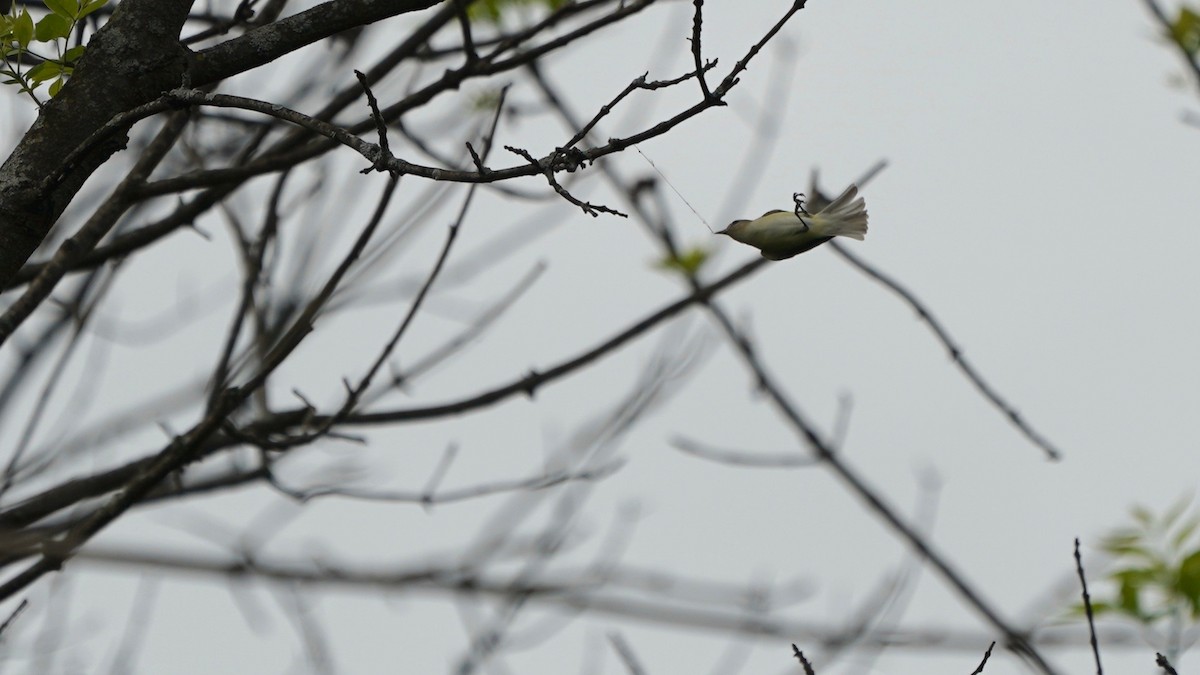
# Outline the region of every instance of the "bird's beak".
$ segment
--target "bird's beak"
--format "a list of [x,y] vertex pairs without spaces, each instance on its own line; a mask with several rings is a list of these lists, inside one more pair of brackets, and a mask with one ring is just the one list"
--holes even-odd
[[727,236],[732,236],[729,231],[736,226],[742,223],[749,222],[745,220],[736,220],[732,222],[725,228],[716,232],[716,234],[723,234]]

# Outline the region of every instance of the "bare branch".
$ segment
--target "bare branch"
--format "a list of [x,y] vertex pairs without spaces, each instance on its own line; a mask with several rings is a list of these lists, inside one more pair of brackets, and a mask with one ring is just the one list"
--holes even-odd
[[946,349],[951,359],[959,369],[984,397],[1006,417],[1013,426],[1051,460],[1061,459],[1061,452],[1045,437],[1031,427],[1014,407],[1010,404],[984,379],[982,375],[965,357],[962,350],[928,308],[907,288],[836,241],[829,244],[838,255],[865,274],[892,291],[912,307],[922,322],[926,323]]
[[336,497],[360,501],[418,504],[426,507],[472,500],[507,493],[527,493],[545,490],[573,482],[590,482],[604,480],[621,469],[625,462],[615,461],[608,464],[572,472],[560,471],[520,479],[492,481],[484,484],[456,488],[438,489],[435,483],[421,490],[413,491],[361,488],[338,486],[322,486],[301,488],[288,486],[272,475],[269,482],[276,489],[292,498],[302,502],[328,497]]
[[987,663],[991,656],[994,647],[996,643],[993,640],[989,645],[980,663],[971,675],[980,675],[983,671]]
[[554,166],[559,165],[566,166],[568,171],[573,171],[575,167],[581,169],[586,166],[582,151],[557,150],[545,163],[536,159],[526,150],[506,145],[505,149],[524,158],[544,174],[551,187],[561,196],[569,202],[579,207],[588,215],[596,217],[601,213],[607,213],[621,217],[628,217],[626,214],[603,205],[599,205],[581,201],[569,193],[556,179],[554,175]]
[[243,35],[197,53],[191,67],[191,78],[193,86],[203,86],[261,66],[292,52],[340,32],[402,14],[416,12],[434,6],[439,0],[339,0],[335,2],[325,2],[307,10],[272,23],[254,28]]
[[771,455],[757,454],[705,445],[682,436],[677,436],[670,442],[674,447],[687,454],[706,460],[733,466],[756,468],[794,468],[809,467],[819,464],[815,458],[794,453],[780,453]]
[[29,600],[26,598],[21,601],[18,605],[0,625],[0,637],[2,637],[8,630],[13,623],[29,606]]
[[177,114],[166,121],[160,133],[102,207],[96,210],[88,221],[75,235],[63,242],[55,256],[42,269],[23,294],[0,317],[0,346],[4,343],[21,324],[48,297],[64,274],[110,230],[132,202],[130,198],[133,187],[144,182],[149,175],[175,143],[187,122],[186,114]]
[[815,672],[811,664],[800,649],[793,643],[792,646],[794,656],[801,664],[806,675],[815,675]]
[[1093,610],[1091,599],[1087,586],[1086,576],[1084,571],[1080,549],[1080,541],[1077,537],[1074,541],[1074,556],[1077,574],[1079,578],[1082,598],[1088,625],[1091,646],[1095,662],[1097,675],[1103,675],[1099,645],[1096,633]]
[[800,411],[786,396],[762,363],[746,337],[737,330],[729,319],[713,302],[707,306],[739,353],[746,366],[754,375],[760,387],[805,445],[859,498],[897,534],[917,550],[960,597],[973,607],[997,630],[1005,636],[1006,647],[1027,659],[1031,665],[1047,675],[1052,675],[1057,672],[1032,644],[1025,633],[1012,626],[967,581],[924,537],[900,517],[864,479],[838,456]]
[[624,665],[629,675],[647,675],[647,672],[634,652],[628,642],[620,632],[616,631],[608,632],[608,639]]
[[[705,101],[714,100],[715,98],[709,87],[704,74],[711,66],[715,65],[716,61],[707,64],[703,61],[701,40],[702,34],[702,10],[704,0],[693,0],[694,7],[692,35],[689,39],[694,60],[695,74]],[[723,101],[716,100],[718,105],[726,105]]]

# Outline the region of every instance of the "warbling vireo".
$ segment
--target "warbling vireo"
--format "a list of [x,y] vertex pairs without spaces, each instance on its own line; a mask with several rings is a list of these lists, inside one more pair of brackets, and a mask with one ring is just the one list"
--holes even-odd
[[839,197],[815,214],[808,214],[804,209],[800,194],[793,195],[797,205],[794,211],[773,210],[754,220],[736,220],[723,230],[717,232],[759,249],[763,257],[772,260],[783,260],[807,251],[837,236],[863,240],[867,231],[867,213],[864,200],[858,196],[857,185],[851,184]]

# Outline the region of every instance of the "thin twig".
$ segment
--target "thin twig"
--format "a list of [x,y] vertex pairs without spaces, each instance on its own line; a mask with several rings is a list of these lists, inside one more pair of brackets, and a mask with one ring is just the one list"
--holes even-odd
[[19,604],[1,624],[0,622],[0,638],[4,635],[13,623],[29,606],[29,600],[25,597]]
[[748,66],[751,61],[772,38],[781,30],[794,15],[805,7],[806,0],[795,0],[789,9],[756,44],[752,46],[744,57],[738,62],[713,93],[714,99],[722,99],[727,92],[739,82],[739,76]]
[[[190,105],[240,109],[261,113],[297,125],[354,150],[371,162],[370,170],[387,171],[396,174],[411,173],[405,170],[407,163],[394,157],[381,145],[366,142],[351,131],[278,104],[247,97],[212,93],[194,89],[177,88],[166,93],[164,100]],[[377,106],[372,106],[371,123],[378,126],[382,117]],[[363,75],[355,71],[357,75],[365,79]],[[386,142],[385,132],[382,140]]]
[[718,280],[697,290],[647,316],[592,348],[572,358],[541,371],[533,371],[510,383],[456,402],[426,407],[356,414],[346,417],[347,424],[377,424],[412,419],[427,419],[456,414],[490,405],[515,394],[523,393],[532,396],[538,388],[596,360],[695,304],[704,304],[716,294],[760,269],[768,261],[757,257]]
[[1090,641],[1096,666],[1097,675],[1103,675],[1100,651],[1095,626],[1093,609],[1090,596],[1087,587],[1086,578],[1082,562],[1079,538],[1074,539],[1074,555],[1077,573],[1080,581],[1082,597],[1089,630]]
[[230,30],[239,25],[248,24],[255,15],[253,7],[259,0],[241,0],[231,17],[214,21],[210,27],[181,40],[181,44],[188,45],[195,44],[211,38],[227,34]]
[[794,656],[801,664],[806,675],[815,675],[815,671],[809,661],[804,655],[797,645],[793,643],[792,646]]
[[1160,653],[1156,653],[1155,663],[1168,675],[1178,675],[1176,670],[1167,658],[1167,657]]
[[629,675],[647,675],[647,671],[636,656],[628,642],[620,632],[613,631],[608,633],[608,638],[610,643],[613,647],[621,661],[624,665]]
[[753,453],[705,445],[682,436],[677,436],[671,440],[671,445],[682,452],[705,460],[732,466],[754,468],[798,468],[814,466],[819,462],[812,457],[793,452],[771,454]]
[[[485,311],[475,318],[464,330],[424,356],[410,362],[402,368],[397,367],[391,379],[392,388],[402,387],[428,372],[451,357],[481,335],[491,324],[509,310],[522,295],[530,289],[546,268],[545,263],[538,263],[515,286]],[[496,251],[489,249],[489,254]]]
[[456,8],[456,14],[462,33],[462,48],[468,65],[479,60],[474,41],[470,24],[470,20],[467,11],[470,4],[470,0],[453,0],[453,3]]
[[110,673],[126,673],[137,672],[136,662],[139,650],[146,646],[145,635],[161,585],[159,577],[148,575],[140,579],[124,629],[118,643],[109,668]]
[[980,663],[971,675],[980,675],[983,671],[992,654],[993,649],[996,643],[993,641],[986,650]]
[[363,501],[375,501],[393,503],[415,503],[428,506],[461,502],[504,493],[532,493],[573,482],[595,482],[603,480],[614,474],[624,466],[624,462],[616,461],[608,464],[571,473],[559,471],[522,479],[504,480],[464,487],[435,490],[436,485],[417,491],[377,490],[333,487],[288,491],[302,501],[308,501],[319,497],[334,496]]
[[692,33],[689,39],[693,56],[696,74],[704,101],[716,100],[718,105],[725,105],[725,103],[716,98],[710,90],[705,77],[705,72],[711,65],[715,65],[715,61],[711,64],[704,64],[702,57],[701,41],[702,31],[702,10],[704,0],[693,0],[694,7]]
[[895,532],[917,550],[961,597],[987,619],[989,623],[1004,634],[1007,648],[1029,659],[1038,670],[1049,675],[1056,672],[1037,650],[1023,631],[1019,631],[1003,618],[999,613],[915,528],[899,516],[891,506],[884,502],[883,497],[846,463],[818,433],[815,427],[788,398],[761,361],[747,338],[733,324],[715,302],[707,305],[712,315],[726,333],[748,369],[754,374],[756,382],[807,447],[859,498]]
[[[427,295],[443,268],[471,205],[477,186],[473,184],[468,190],[455,221],[448,227],[446,241],[436,261],[412,302],[409,309],[389,340],[348,397],[340,412],[330,419],[330,425],[350,414],[354,409],[362,395],[369,387],[374,378],[395,350],[419,311]],[[503,113],[506,98],[507,88],[501,90],[489,133],[485,138],[482,156],[485,161],[492,147],[492,139]]]
[[928,326],[946,349],[952,361],[983,396],[1008,419],[1011,424],[1034,445],[1042,450],[1050,460],[1061,459],[1061,453],[1051,441],[1030,426],[1015,408],[1010,404],[985,380],[983,376],[966,358],[960,345],[949,335],[948,331],[916,295],[896,280],[835,241],[831,241],[829,245],[846,261],[899,296],[916,312],[920,320]]
[[[676,85],[698,76],[694,71],[672,79],[647,82],[648,72],[637,77],[610,101],[602,106],[594,116],[575,133],[562,147],[567,148],[573,147],[587,136],[596,125],[605,117],[623,100],[633,92],[639,90],[653,91]],[[536,73],[541,73],[537,63],[531,63],[528,68]],[[705,66],[704,71],[710,70],[717,65],[715,61]]]
[[379,140],[379,152],[377,160],[374,166],[368,169],[364,169],[361,173],[368,173],[372,170],[385,171],[389,170],[386,159],[391,156],[387,134],[387,124],[380,111],[376,97],[370,87],[369,81],[366,75],[360,71],[353,70],[364,92],[371,112],[371,118],[374,122]]
[[68,270],[97,245],[112,228],[133,202],[132,192],[135,187],[144,183],[150,174],[174,145],[189,120],[187,113],[179,113],[168,118],[153,141],[148,146],[134,166],[109,197],[76,233],[64,241],[49,262],[44,265],[19,298],[8,307],[0,317],[0,344],[1,346],[49,295]]
[[[764,267],[769,262],[761,258],[755,258],[712,283],[701,287],[666,305],[581,353],[541,371],[532,371],[509,382],[459,400],[437,405],[348,415],[342,423],[348,425],[376,425],[416,419],[433,419],[460,414],[487,407],[517,395],[532,395],[541,387],[561,379],[616,351],[624,345],[673,318],[696,304],[701,304]],[[98,496],[118,489],[134,477],[148,471],[155,461],[153,456],[135,460],[116,468],[65,482],[0,511],[0,528],[17,528],[26,526],[86,498]],[[243,436],[258,438],[325,423],[331,416],[316,415],[307,407],[265,414],[261,419],[241,426]],[[201,456],[206,456],[224,448],[241,443],[243,438],[225,435],[214,438],[203,447]]]
[[[980,595],[915,529],[899,517],[889,505],[834,453],[834,448],[819,436],[813,427],[786,398],[781,391],[772,381],[754,353],[748,340],[736,330],[726,314],[713,302],[705,302],[706,306],[722,325],[765,391],[814,453],[850,486],[851,490],[931,563],[953,589],[1005,634],[1009,648],[1028,659],[1043,673],[1055,672],[1050,664],[1037,652],[1025,634],[1012,627]],[[803,1],[795,3],[792,9],[772,30],[771,35],[778,31],[786,20],[803,6]],[[764,37],[738,65],[741,69],[765,43]],[[606,173],[620,189],[623,184],[611,169],[604,167]],[[543,79],[540,83],[548,96],[554,99],[553,91]],[[560,104],[560,111],[571,121],[566,109]],[[696,279],[691,277],[693,288],[699,287]],[[737,84],[735,78],[721,86]],[[664,238],[664,246],[670,242]]]
[[[588,34],[640,11],[653,4],[653,0],[639,0],[568,33],[505,60],[492,62],[485,56],[477,67],[447,71],[444,77],[381,111],[385,119],[392,120],[426,103],[442,91],[459,87],[468,79],[495,74],[527,65]],[[137,192],[143,197],[238,181],[294,165],[330,150],[329,142],[343,142],[313,127],[330,141],[301,145],[294,142],[256,160],[237,167],[207,171],[149,184]],[[665,134],[673,128],[712,107],[738,83],[738,76],[753,58],[796,12],[803,8],[806,0],[797,0],[784,16],[746,54],[713,92],[714,99],[697,103],[674,116],[649,128],[626,137],[610,139],[606,144],[589,149],[579,158],[589,162]],[[517,176],[529,176],[546,171],[543,164],[555,157],[561,157],[560,150],[544,160],[502,169],[495,169],[485,173],[424,166],[397,158],[389,159],[389,170],[430,179],[472,183],[477,182],[493,183]],[[374,122],[367,120],[338,131],[352,135],[371,127]],[[357,150],[374,148],[360,139],[353,147]],[[578,159],[563,166],[554,165],[554,171],[578,164]],[[453,19],[453,5],[448,5],[451,11],[446,20]],[[319,113],[310,119],[320,119]]]
[[253,311],[255,294],[263,269],[266,253],[277,232],[279,219],[278,206],[287,178],[292,172],[286,170],[277,179],[268,201],[263,226],[256,241],[243,256],[244,271],[241,291],[241,300],[232,320],[212,377],[208,402],[209,410],[216,403],[217,397],[227,384],[230,373],[230,366],[246,317]]
[[422,504],[427,507],[433,504],[435,491],[440,487],[442,481],[448,472],[451,465],[458,454],[458,443],[451,443],[446,449],[427,481],[424,488],[421,492],[420,500]]
[[258,370],[241,385],[227,387],[202,419],[187,432],[177,436],[124,484],[121,490],[71,528],[53,546],[42,545],[37,560],[0,585],[0,600],[10,597],[46,574],[59,569],[79,548],[138,502],[167,476],[195,459],[201,454],[208,439],[220,429],[229,427],[227,419],[250,396],[264,386],[270,376],[310,333],[316,316],[366,247],[399,180],[398,176],[391,175],[374,217],[364,228],[349,251],[318,293],[308,304],[264,359]]
[[[533,157],[531,153],[524,149],[506,145],[505,149],[526,159],[533,166],[543,173],[551,187],[562,197],[579,208],[592,217],[597,217],[602,213],[607,213],[624,218],[629,217],[620,211],[606,206],[582,201],[576,198],[559,183],[555,176],[555,164],[562,158],[567,157],[568,150],[573,150],[581,157],[584,153],[576,149],[560,149],[549,160],[541,161]],[[585,167],[584,161],[573,156],[567,159],[578,168]]]

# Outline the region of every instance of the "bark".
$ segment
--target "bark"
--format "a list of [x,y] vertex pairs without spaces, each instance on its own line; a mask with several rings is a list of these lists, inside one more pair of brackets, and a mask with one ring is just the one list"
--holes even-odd
[[[187,51],[178,40],[193,0],[125,0],[88,44],[88,52],[62,90],[43,107],[37,120],[0,168],[0,280],[6,284],[35,251],[57,219],[89,176],[128,141],[124,130],[97,144],[69,167],[60,167],[63,160],[114,116],[159,97],[162,92],[180,84],[187,67]],[[58,175],[57,179],[47,183],[47,177]]]
[[36,121],[0,169],[0,288],[7,287],[38,247],[85,181],[108,159],[126,146],[128,128],[120,129],[98,142],[65,167],[62,162],[111,119],[160,97],[164,92],[180,86],[202,86],[259,66],[346,29],[433,6],[441,0],[333,0],[195,54],[179,43],[180,33],[194,0],[124,0],[110,19],[90,40],[87,53],[58,96],[46,103]]

